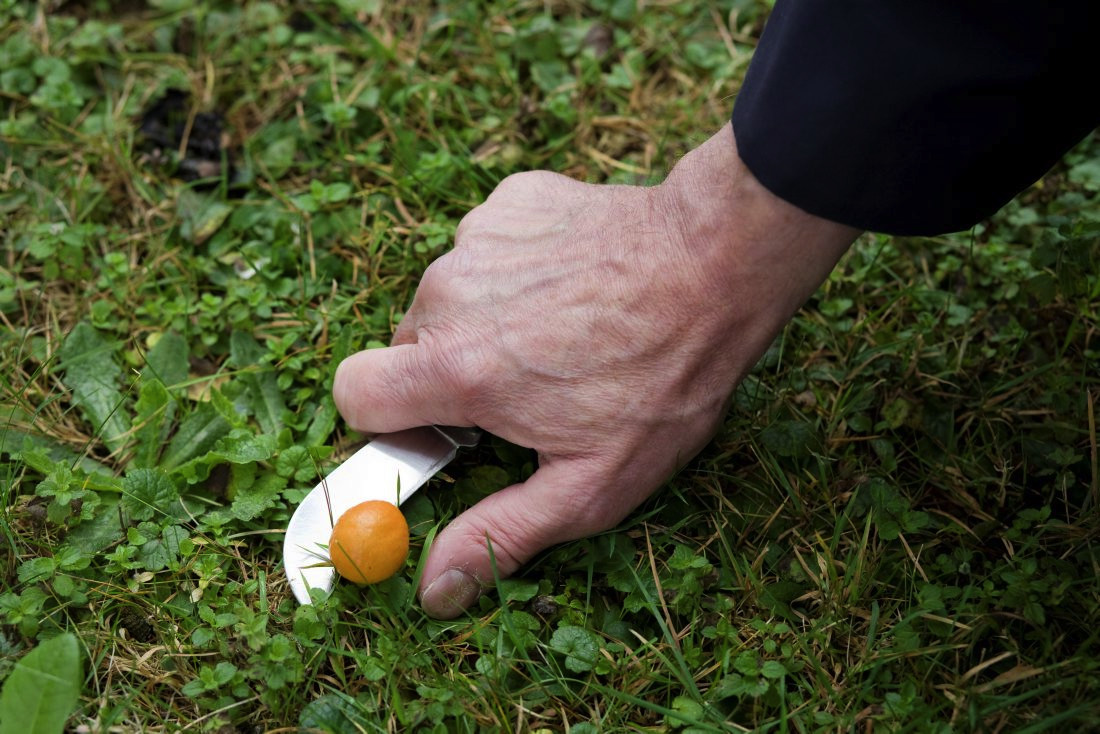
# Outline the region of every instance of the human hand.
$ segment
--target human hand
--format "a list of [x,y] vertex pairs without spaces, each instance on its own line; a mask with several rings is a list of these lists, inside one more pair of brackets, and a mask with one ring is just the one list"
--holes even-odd
[[474,602],[493,577],[488,541],[500,576],[508,576],[543,548],[612,528],[705,445],[722,417],[730,393],[798,307],[820,283],[858,232],[805,213],[767,193],[741,164],[729,125],[678,164],[663,184],[653,187],[590,185],[545,171],[511,175],[458,225],[454,249],[431,264],[389,348],[360,352],[343,361],[335,375],[334,398],[343,416],[358,431],[387,432],[425,424],[473,425],[538,452],[539,468],[526,482],[505,488],[464,512],[437,536],[424,568],[420,592],[422,605],[430,615],[449,619]]

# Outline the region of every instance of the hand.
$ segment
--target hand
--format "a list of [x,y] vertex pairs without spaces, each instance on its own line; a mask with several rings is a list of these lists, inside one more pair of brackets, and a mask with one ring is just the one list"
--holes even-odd
[[499,574],[506,577],[543,548],[612,528],[705,445],[720,421],[733,388],[826,275],[858,232],[804,213],[764,190],[740,162],[730,126],[685,157],[659,187],[588,185],[547,171],[511,175],[458,225],[454,249],[434,262],[425,272],[418,291],[389,348],[360,352],[343,361],[335,375],[334,396],[341,413],[357,431],[387,432],[425,424],[476,425],[507,440],[537,450],[540,468],[528,481],[496,492],[459,516],[437,536],[425,566],[420,593],[424,609],[435,617],[452,618],[473,602],[494,577],[486,542],[490,542]]

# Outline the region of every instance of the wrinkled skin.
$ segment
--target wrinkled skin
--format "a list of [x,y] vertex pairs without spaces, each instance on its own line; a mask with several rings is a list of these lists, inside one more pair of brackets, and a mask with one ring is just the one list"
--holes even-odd
[[822,281],[858,232],[800,211],[763,189],[740,162],[729,125],[683,159],[660,186],[642,187],[583,184],[547,171],[512,175],[460,222],[453,249],[426,270],[417,293],[389,348],[356,353],[339,365],[334,386],[336,405],[352,427],[366,432],[386,432],[424,424],[473,425],[538,452],[539,469],[527,482],[503,489],[464,512],[437,536],[424,569],[420,600],[429,615],[446,618],[460,614],[494,578],[487,542],[491,543],[498,573],[506,577],[543,548],[613,527],[706,444],[723,416],[730,393],[798,307]]

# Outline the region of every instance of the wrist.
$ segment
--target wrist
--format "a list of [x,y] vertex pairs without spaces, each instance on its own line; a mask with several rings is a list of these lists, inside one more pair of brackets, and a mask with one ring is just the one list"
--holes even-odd
[[781,327],[821,283],[860,231],[805,212],[767,190],[740,159],[731,125],[727,124],[715,135],[681,159],[655,193],[659,206],[682,238],[682,243],[703,266],[702,278],[728,303],[735,301],[740,313],[753,312],[764,328],[774,331]]

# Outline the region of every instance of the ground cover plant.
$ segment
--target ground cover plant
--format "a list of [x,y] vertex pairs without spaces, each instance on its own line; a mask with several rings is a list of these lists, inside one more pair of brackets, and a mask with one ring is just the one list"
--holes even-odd
[[199,3],[183,0],[0,3],[0,457],[0,728],[24,731],[29,700],[45,702],[38,727],[86,732],[435,731],[1084,731],[1100,722],[1100,501],[1096,417],[1100,380],[1100,141],[1091,138],[997,216],[964,234],[931,238],[864,236],[738,390],[728,419],[708,449],[617,529],[548,551],[454,622],[428,620],[412,599],[417,566],[438,527],[482,496],[533,471],[529,452],[490,438],[404,506],[414,538],[406,570],[373,588],[340,584],[332,597],[298,607],[280,570],[281,532],[300,497],[361,440],[340,423],[329,395],[334,365],[350,351],[386,342],[428,262],[447,249],[457,221],[509,172],[544,167],[590,181],[650,183],[724,122],[768,10],[766,2],[376,1]]

